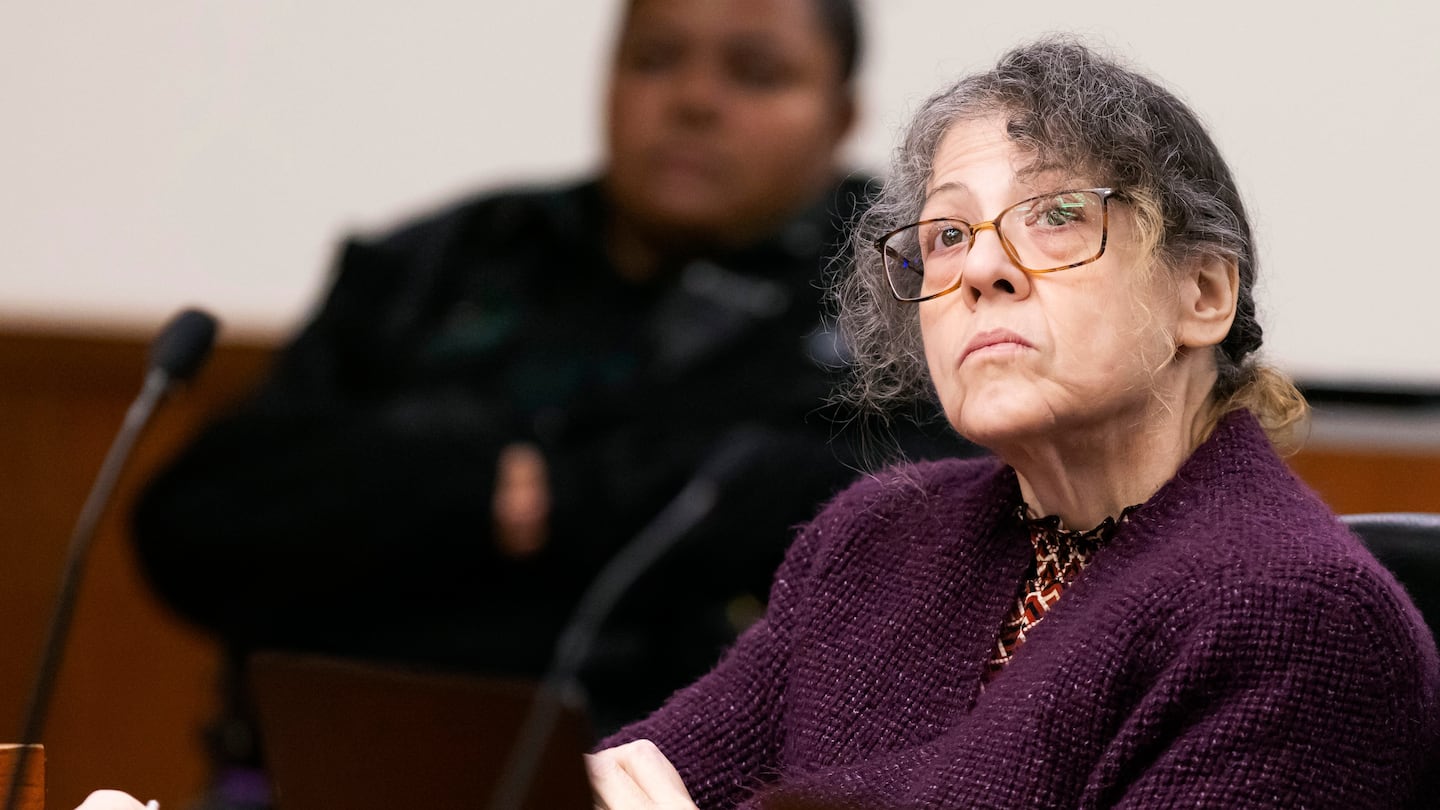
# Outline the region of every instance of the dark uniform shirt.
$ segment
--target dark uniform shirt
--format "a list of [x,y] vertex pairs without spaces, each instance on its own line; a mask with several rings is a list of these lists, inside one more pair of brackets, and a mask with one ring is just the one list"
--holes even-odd
[[[685,257],[643,284],[624,280],[606,258],[603,237],[608,214],[598,183],[486,196],[459,204],[376,240],[345,244],[325,306],[283,354],[255,398],[209,428],[149,488],[136,511],[137,544],[148,576],[171,605],[242,650],[268,646],[533,677],[543,671],[560,628],[595,571],[667,504],[719,448],[742,434],[764,436],[707,519],[636,584],[608,623],[584,676],[601,728],[653,709],[672,690],[707,670],[735,635],[734,605],[762,599],[794,526],[855,473],[855,457],[826,406],[841,355],[822,323],[821,278],[868,186],[850,180],[765,240],[746,249]],[[519,561],[498,553],[490,533],[496,451],[515,440],[536,442],[546,458],[553,496],[549,541],[539,553]]]

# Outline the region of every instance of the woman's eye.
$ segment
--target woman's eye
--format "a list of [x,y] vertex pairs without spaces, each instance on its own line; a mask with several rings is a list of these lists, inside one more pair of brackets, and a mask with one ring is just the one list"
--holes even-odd
[[963,229],[953,226],[948,226],[939,230],[936,235],[935,246],[937,249],[954,247],[963,244],[966,240],[967,235]]
[[1077,222],[1084,221],[1086,204],[1084,200],[1057,197],[1035,206],[1026,218],[1026,225],[1042,225],[1048,227],[1059,227]]

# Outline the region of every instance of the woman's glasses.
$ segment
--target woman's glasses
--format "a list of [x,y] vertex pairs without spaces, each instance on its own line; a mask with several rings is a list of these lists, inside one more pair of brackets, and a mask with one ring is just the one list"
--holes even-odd
[[973,224],[954,218],[929,219],[891,231],[873,242],[883,257],[886,274],[894,296],[900,301],[917,302],[936,298],[960,288],[964,260],[978,231],[988,229],[994,230],[1008,256],[1018,268],[1032,274],[1047,273],[1088,264],[1103,256],[1108,232],[1108,199],[1118,193],[1109,187],[1052,192],[1027,199],[1007,208],[990,221]]

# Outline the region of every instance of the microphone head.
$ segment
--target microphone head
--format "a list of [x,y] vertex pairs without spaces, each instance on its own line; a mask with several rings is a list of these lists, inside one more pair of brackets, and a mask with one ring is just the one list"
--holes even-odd
[[193,376],[204,363],[213,345],[217,329],[216,318],[201,310],[192,308],[178,313],[161,331],[152,344],[150,354],[150,368],[164,371],[171,380],[185,380]]

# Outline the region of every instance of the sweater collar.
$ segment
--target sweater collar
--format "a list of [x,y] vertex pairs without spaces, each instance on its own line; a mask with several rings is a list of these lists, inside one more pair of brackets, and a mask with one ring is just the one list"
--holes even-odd
[[1196,501],[1214,497],[1227,490],[1244,489],[1243,482],[1265,471],[1272,475],[1271,468],[1283,466],[1255,416],[1246,409],[1225,414],[1209,436],[1180,467],[1174,476],[1146,501],[1128,513],[1128,523],[1134,526],[1150,528],[1162,526],[1184,513],[1194,514]]
[[[1193,500],[1233,486],[1236,478],[1249,478],[1278,465],[1283,467],[1258,421],[1248,410],[1240,410],[1224,415],[1206,440],[1185,460],[1172,478],[1143,503],[1126,508],[1118,520],[1129,527],[1154,527],[1164,524],[1184,510],[1193,510]],[[1025,506],[1014,469],[997,461],[995,476],[989,485],[973,492],[971,506],[981,517],[981,536],[992,533],[997,524],[1008,524],[1019,529],[1023,522],[1013,519]],[[1001,535],[1012,536],[1009,531]]]

